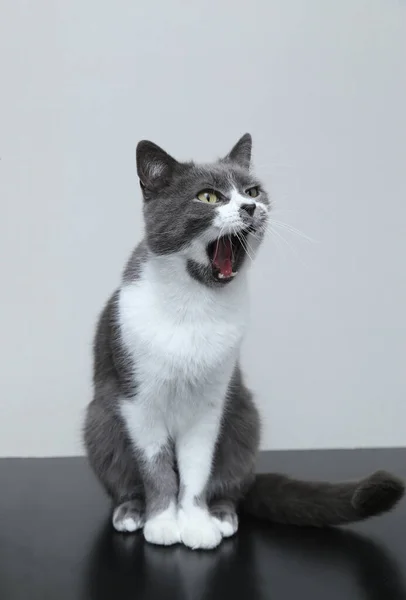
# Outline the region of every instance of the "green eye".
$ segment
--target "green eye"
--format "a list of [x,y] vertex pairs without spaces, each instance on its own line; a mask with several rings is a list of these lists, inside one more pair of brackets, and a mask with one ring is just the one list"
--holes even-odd
[[259,194],[259,188],[255,186],[256,187],[249,188],[251,189],[246,190],[246,194],[253,198],[256,198]]
[[211,191],[202,191],[197,195],[197,199],[201,201],[206,203],[213,204],[217,203],[219,201],[219,197],[218,196],[215,192]]

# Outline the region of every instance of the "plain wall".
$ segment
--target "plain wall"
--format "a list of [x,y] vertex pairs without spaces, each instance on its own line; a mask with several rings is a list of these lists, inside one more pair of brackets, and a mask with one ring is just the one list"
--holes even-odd
[[263,446],[267,448],[303,448],[406,445],[406,175],[406,4],[395,0],[257,0],[252,2],[224,0],[177,0],[100,2],[96,0],[2,0],[0,18],[0,198],[1,303],[0,324],[0,455],[57,455],[81,453],[81,424],[85,406],[91,397],[91,343],[94,324],[100,308],[117,283],[130,250],[142,235],[141,204],[134,159],[137,140],[150,138],[181,159],[211,159],[228,151],[240,135],[249,130],[254,137],[254,163],[275,201],[274,219],[290,224],[318,242],[311,242],[275,224],[252,271],[252,326],[244,348],[243,363],[264,417]]

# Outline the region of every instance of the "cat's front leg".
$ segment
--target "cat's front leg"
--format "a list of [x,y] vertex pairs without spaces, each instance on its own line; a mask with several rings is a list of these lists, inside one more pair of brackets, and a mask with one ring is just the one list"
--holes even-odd
[[206,490],[211,471],[214,450],[219,431],[222,413],[222,407],[212,407],[207,409],[201,414],[196,415],[177,439],[176,450],[180,480],[180,488],[178,518],[181,541],[187,546],[193,549],[210,549],[218,546],[222,538],[222,534],[215,520],[209,512],[206,499]]
[[146,518],[143,530],[145,539],[151,543],[161,545],[171,545],[180,542],[177,512],[178,480],[174,467],[175,458],[173,446],[162,418],[158,413],[153,413],[151,407],[148,409],[137,398],[124,404],[122,411],[133,445],[134,451],[137,455],[145,492]]
[[161,545],[171,545],[180,542],[180,535],[177,517],[177,498],[178,486],[176,474],[173,467],[172,449],[169,445],[165,445],[160,449],[159,453],[152,457],[145,465],[148,472],[145,472],[144,480],[144,484],[146,496],[146,520],[143,531],[145,539],[151,543]]

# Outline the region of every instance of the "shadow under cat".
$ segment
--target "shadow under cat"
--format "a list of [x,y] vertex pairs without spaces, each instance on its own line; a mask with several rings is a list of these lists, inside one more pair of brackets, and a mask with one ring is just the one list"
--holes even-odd
[[406,600],[406,587],[396,561],[383,545],[349,530],[299,528],[270,525],[246,517],[242,521],[238,535],[226,541],[213,552],[193,552],[181,546],[162,548],[145,543],[142,534],[128,536],[114,532],[109,522],[105,524],[94,543],[85,572],[82,600],[125,599],[206,600],[224,599],[283,600],[302,598],[321,599]]

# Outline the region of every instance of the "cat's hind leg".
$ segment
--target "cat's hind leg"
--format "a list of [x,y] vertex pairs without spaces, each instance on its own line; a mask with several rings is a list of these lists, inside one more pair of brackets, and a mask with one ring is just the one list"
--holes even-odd
[[84,431],[84,438],[89,462],[95,474],[113,500],[114,508],[112,518],[113,527],[119,532],[132,532],[144,526],[145,501],[145,492],[137,457],[133,450],[122,419],[115,409],[113,394],[105,395],[99,392],[88,406]]

